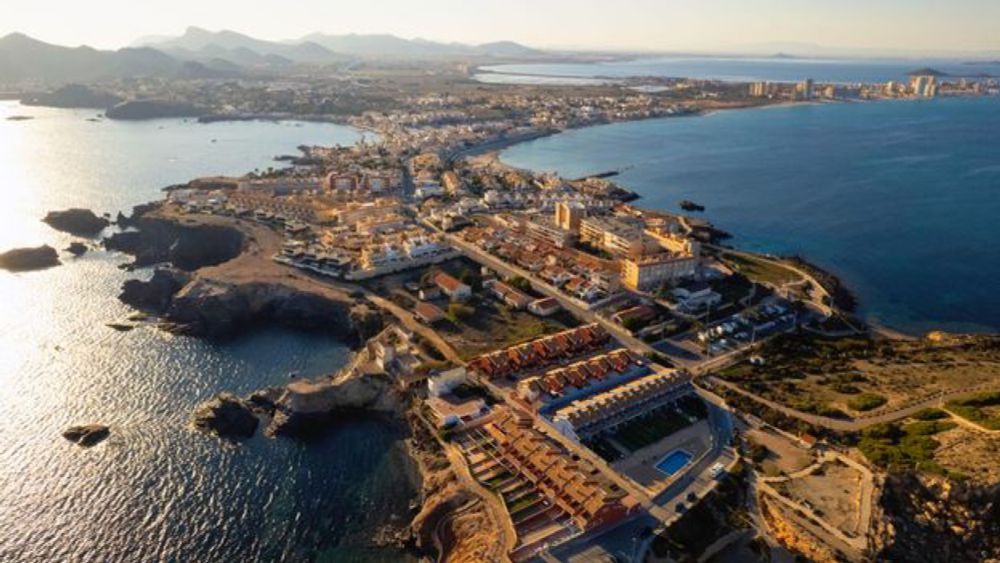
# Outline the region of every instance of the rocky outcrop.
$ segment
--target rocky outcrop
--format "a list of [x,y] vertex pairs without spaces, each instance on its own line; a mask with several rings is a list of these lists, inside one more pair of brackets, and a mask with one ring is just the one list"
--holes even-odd
[[165,315],[166,319],[175,324],[174,332],[216,339],[232,336],[254,324],[269,322],[310,330],[327,331],[348,342],[358,343],[377,333],[382,327],[382,314],[363,303],[350,300],[338,301],[281,284],[266,283],[227,284],[199,277],[175,296]]
[[122,302],[138,310],[158,315],[164,314],[169,307],[175,294],[191,281],[191,275],[185,272],[168,268],[158,268],[148,281],[138,280],[129,280],[124,283],[119,298]]
[[73,242],[64,250],[67,252],[77,257],[81,256],[86,253],[89,249],[86,244],[79,242]]
[[39,270],[60,265],[61,263],[58,257],[56,250],[49,246],[45,245],[40,247],[14,249],[0,254],[0,269],[16,272]]
[[193,414],[192,424],[197,430],[228,440],[244,440],[253,436],[259,423],[258,419],[247,403],[234,395],[227,393],[223,393],[198,406]]
[[135,100],[120,103],[112,107],[105,113],[109,119],[130,120],[158,119],[163,118],[196,117],[203,115],[208,112],[203,108],[189,103],[160,100]]
[[1000,559],[1000,485],[984,486],[971,483],[909,473],[890,476],[886,481],[880,504],[885,517],[876,520],[878,528],[876,534],[882,545],[878,560],[924,562],[948,561],[953,562],[970,562],[996,560]]
[[104,239],[104,247],[135,256],[134,267],[142,267],[163,263],[169,263],[182,270],[191,271],[225,262],[239,255],[243,249],[244,237],[240,231],[234,228],[212,225],[186,225],[173,221],[144,217],[134,218],[125,221],[133,230],[122,231]]
[[268,435],[297,435],[306,434],[324,428],[326,424],[345,412],[362,410],[372,412],[397,413],[400,408],[399,399],[387,377],[379,375],[357,376],[337,383],[331,379],[293,382],[288,385],[276,404],[274,415],[266,431]]
[[69,84],[53,91],[22,99],[21,103],[25,105],[64,108],[90,108],[103,110],[121,102],[121,98],[109,93],[95,90],[80,84]]
[[110,434],[110,428],[104,425],[96,424],[73,426],[65,430],[62,435],[68,440],[82,447],[90,447],[106,439]]
[[110,224],[110,220],[98,216],[92,211],[88,209],[75,208],[62,211],[50,211],[42,221],[57,230],[78,236],[87,237],[94,237]]

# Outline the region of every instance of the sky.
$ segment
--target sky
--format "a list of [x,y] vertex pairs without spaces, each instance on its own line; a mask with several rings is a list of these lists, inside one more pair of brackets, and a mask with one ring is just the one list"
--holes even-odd
[[704,52],[766,51],[787,46],[793,51],[798,44],[916,54],[1000,52],[1000,0],[351,0],[0,0],[0,35],[17,31],[56,44],[117,48],[149,35],[179,35],[189,25],[213,30],[229,29],[266,39],[294,39],[315,31],[327,33],[392,33],[403,37],[475,43],[506,39],[534,46],[628,50]]

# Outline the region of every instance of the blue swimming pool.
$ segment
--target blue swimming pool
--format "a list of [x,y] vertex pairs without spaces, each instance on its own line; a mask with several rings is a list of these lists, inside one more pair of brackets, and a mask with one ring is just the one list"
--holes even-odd
[[693,455],[688,452],[683,450],[674,450],[657,463],[655,467],[662,472],[670,476],[674,475],[691,461]]

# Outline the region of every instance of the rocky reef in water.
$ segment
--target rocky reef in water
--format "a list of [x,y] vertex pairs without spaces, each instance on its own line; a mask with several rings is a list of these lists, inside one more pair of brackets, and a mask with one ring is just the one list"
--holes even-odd
[[0,269],[3,269],[14,272],[21,272],[45,269],[56,266],[61,264],[56,250],[49,246],[46,245],[38,247],[13,249],[0,254]]
[[192,416],[192,424],[198,430],[218,437],[223,439],[235,441],[247,439],[254,435],[259,424],[259,420],[247,402],[229,393],[222,393],[197,407]]
[[110,436],[110,428],[104,425],[98,424],[89,424],[87,425],[73,426],[65,430],[62,435],[68,440],[82,447],[91,447],[99,443]]
[[54,229],[77,236],[86,237],[94,237],[111,224],[107,218],[97,216],[94,212],[88,209],[74,208],[62,211],[51,211],[43,218],[44,222]]

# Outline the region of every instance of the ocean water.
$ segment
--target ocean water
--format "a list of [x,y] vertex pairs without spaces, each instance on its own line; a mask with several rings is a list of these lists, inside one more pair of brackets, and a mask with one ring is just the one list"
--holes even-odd
[[821,82],[848,83],[867,82],[904,81],[908,72],[926,67],[934,68],[955,77],[969,77],[985,74],[1000,76],[1000,64],[968,64],[972,61],[938,60],[910,60],[878,59],[868,60],[846,59],[698,57],[684,57],[647,57],[628,60],[591,63],[537,63],[484,66],[476,77],[484,82],[553,84],[562,83],[593,83],[594,78],[619,78],[646,76],[667,77],[681,77],[730,81],[756,81],[795,82],[808,78]]
[[[103,325],[129,313],[116,299],[120,284],[130,276],[115,267],[127,258],[99,251],[77,258],[63,256],[63,266],[39,272],[15,274],[0,271],[0,562],[68,562],[401,561],[403,554],[369,547],[367,539],[373,528],[386,523],[406,524],[413,491],[410,463],[400,443],[405,430],[373,417],[350,420],[310,443],[257,437],[239,446],[228,446],[188,428],[191,408],[222,390],[244,393],[287,380],[291,371],[306,376],[333,372],[345,363],[349,350],[329,336],[274,329],[260,330],[222,345],[168,335],[147,327],[119,333]],[[63,249],[71,239],[39,222],[47,210],[79,205],[113,213],[161,196],[159,188],[204,174],[235,173],[270,166],[273,155],[293,152],[298,144],[349,144],[360,138],[355,130],[335,125],[249,122],[203,125],[171,119],[136,123],[86,121],[94,112],[20,107],[11,101],[0,103],[0,249],[45,243]],[[91,421],[111,425],[112,437],[90,450],[79,448],[60,437],[67,426]],[[7,115],[35,115],[31,121],[7,121]]]
[[705,116],[651,120],[573,130],[506,149],[501,159],[517,167],[559,172],[571,178],[624,167],[617,181],[641,194],[640,206],[678,211],[677,201],[689,198],[706,206],[705,217],[736,236],[731,243],[744,248],[781,254],[800,254],[840,275],[859,295],[863,313],[869,320],[914,334],[934,329],[961,331],[1000,331],[1000,219],[1000,98],[949,99],[793,106],[719,112]]

